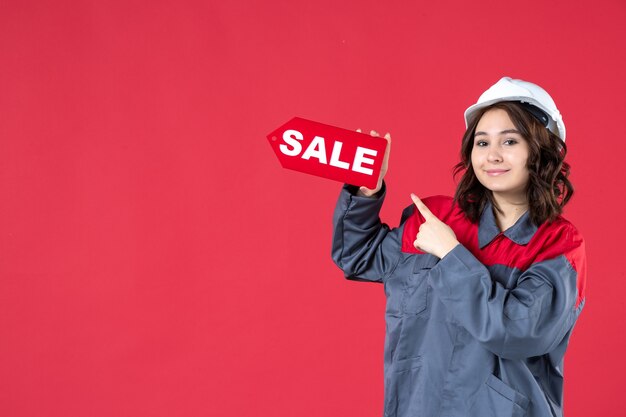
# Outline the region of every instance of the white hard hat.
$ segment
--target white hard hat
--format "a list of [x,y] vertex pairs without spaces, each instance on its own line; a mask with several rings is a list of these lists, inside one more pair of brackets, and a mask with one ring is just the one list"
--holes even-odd
[[[565,142],[566,132],[562,117],[554,101],[546,91],[538,85],[525,81],[508,77],[503,77],[481,95],[476,103],[468,108],[465,112],[465,119],[466,127],[468,126],[468,122],[477,111],[498,102],[507,101],[516,101],[529,104],[525,106],[534,116],[544,123],[545,126],[562,140]],[[536,112],[537,108],[542,112]]]

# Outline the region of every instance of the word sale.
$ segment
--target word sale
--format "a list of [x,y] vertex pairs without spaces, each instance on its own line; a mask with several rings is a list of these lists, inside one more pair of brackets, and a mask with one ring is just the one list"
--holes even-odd
[[[375,157],[378,151],[358,146],[357,146],[351,162],[348,160],[341,160],[341,155],[343,143],[339,141],[333,141],[330,162],[328,162],[326,148],[326,141],[323,137],[315,136],[300,157],[305,160],[309,160],[312,158],[318,159],[319,163],[328,165],[343,169],[349,170],[368,175],[372,175],[373,170],[363,165],[373,165],[374,160],[368,156]],[[291,129],[285,131],[282,138],[285,143],[280,144],[279,148],[282,153],[288,156],[298,156],[302,151],[303,147],[301,142],[304,138],[303,134],[296,130]],[[344,159],[347,155],[343,155]]]

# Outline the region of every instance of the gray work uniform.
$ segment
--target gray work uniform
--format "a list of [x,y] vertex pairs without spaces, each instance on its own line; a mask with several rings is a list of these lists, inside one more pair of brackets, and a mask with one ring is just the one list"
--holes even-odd
[[515,416],[550,417],[563,415],[563,359],[573,327],[583,307],[586,265],[583,240],[573,225],[563,218],[537,226],[533,225],[527,212],[510,228],[503,232],[498,230],[491,204],[487,205],[478,224],[469,222],[450,197],[437,196],[423,200],[433,213],[452,228],[461,243],[441,259],[416,249],[411,245],[423,218],[412,204],[404,210],[399,228],[391,229],[380,221],[379,214],[385,195],[384,185],[377,198],[355,196],[357,188],[346,185],[341,192],[334,214],[332,257],[348,279],[383,283],[387,299],[384,365],[385,382],[384,417],[506,417]]

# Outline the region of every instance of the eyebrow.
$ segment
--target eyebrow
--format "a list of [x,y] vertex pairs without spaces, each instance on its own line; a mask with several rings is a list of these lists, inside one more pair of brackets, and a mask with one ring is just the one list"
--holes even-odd
[[[503,135],[512,133],[521,135],[521,134],[518,130],[514,129],[507,129],[509,130],[504,130],[499,133],[499,135]],[[474,137],[476,137],[480,135],[488,135],[487,133],[482,131],[477,131],[479,132],[475,132]]]

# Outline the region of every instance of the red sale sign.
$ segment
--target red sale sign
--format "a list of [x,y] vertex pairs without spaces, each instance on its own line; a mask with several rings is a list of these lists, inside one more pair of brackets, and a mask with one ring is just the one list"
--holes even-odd
[[296,117],[267,135],[269,142],[283,167],[294,170],[354,185],[367,187],[372,189],[376,187],[387,144],[385,139]]

